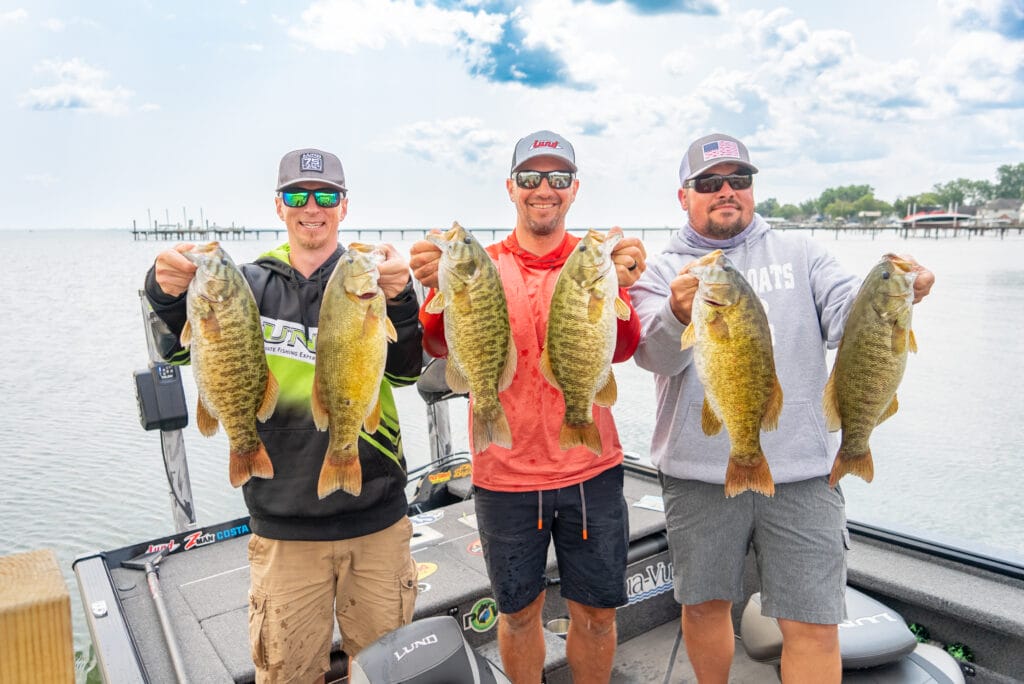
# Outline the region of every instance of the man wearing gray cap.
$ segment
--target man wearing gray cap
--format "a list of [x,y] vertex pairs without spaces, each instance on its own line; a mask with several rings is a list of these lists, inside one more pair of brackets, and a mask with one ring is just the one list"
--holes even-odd
[[[391,245],[382,245],[387,259],[378,265],[389,318],[397,333],[397,341],[389,343],[384,377],[380,386],[381,428],[368,438],[361,432],[358,447],[363,483],[358,497],[340,490],[319,499],[318,482],[330,434],[315,428],[310,403],[316,355],[315,341],[324,289],[333,270],[347,250],[339,244],[339,225],[348,211],[347,185],[340,159],[330,152],[309,148],[286,153],[279,164],[275,209],[288,230],[288,241],[241,268],[259,306],[268,364],[280,387],[276,411],[257,428],[274,467],[272,479],[251,478],[242,486],[252,531],[249,548],[251,586],[249,596],[250,637],[256,682],[320,682],[329,669],[335,618],[342,634],[342,649],[351,657],[382,635],[412,620],[417,583],[416,567],[410,552],[411,524],[407,516],[406,469],[392,388],[412,383],[421,372],[421,330],[408,264]],[[197,267],[182,255],[194,245],[182,244],[160,253],[146,277],[145,292],[156,313],[167,323],[174,337],[168,359],[176,363],[187,363],[190,353],[176,342],[186,319],[185,293]]]
[[[745,558],[750,546],[757,556],[763,614],[776,618],[783,635],[781,670],[784,682],[840,682],[841,670],[837,624],[845,619],[845,515],[842,491],[829,487],[829,475],[838,444],[825,428],[822,397],[827,375],[824,348],[836,348],[859,284],[813,238],[774,230],[754,211],[753,178],[758,172],[745,145],[733,137],[716,132],[693,141],[680,164],[678,199],[688,219],[631,292],[642,326],[642,340],[635,356],[637,365],[654,373],[659,401],[650,457],[660,472],[673,567],[675,596],[682,605],[682,630],[691,663],[700,683],[727,683],[734,650],[731,605],[746,598],[741,591]],[[694,260],[716,249],[722,249],[764,303],[772,338],[776,373],[785,395],[777,430],[761,433],[760,438],[774,484],[773,497],[747,489],[731,497],[724,492],[731,443],[724,431],[708,437],[701,424],[706,393],[698,375],[692,347],[680,352],[680,337],[690,323],[699,280],[690,273]],[[926,296],[935,278],[930,271],[916,265],[915,302]]]
[[[545,657],[542,611],[545,599],[547,550],[552,541],[558,561],[561,593],[571,615],[565,653],[575,682],[608,682],[616,645],[615,608],[626,603],[625,572],[628,541],[627,516],[623,492],[623,452],[609,407],[595,406],[593,412],[603,452],[598,455],[585,446],[560,448],[559,434],[565,409],[562,393],[542,377],[540,361],[552,292],[565,261],[581,240],[566,230],[566,215],[580,187],[573,145],[556,133],[542,129],[521,139],[515,146],[506,190],[518,213],[515,228],[504,240],[487,248],[502,281],[518,361],[511,385],[499,394],[511,431],[511,449],[492,444],[474,455],[473,474],[475,510],[486,566],[500,615],[497,630],[503,668],[514,682],[541,682]],[[643,244],[636,238],[623,238],[612,252],[622,301],[630,302],[626,291],[645,269]],[[439,248],[425,239],[412,245],[410,261],[415,277],[428,287],[438,287]],[[443,316],[427,312],[428,299],[423,308],[424,348],[434,357],[447,356]],[[632,312],[628,321],[619,321],[613,363],[630,358],[639,337],[639,322]]]

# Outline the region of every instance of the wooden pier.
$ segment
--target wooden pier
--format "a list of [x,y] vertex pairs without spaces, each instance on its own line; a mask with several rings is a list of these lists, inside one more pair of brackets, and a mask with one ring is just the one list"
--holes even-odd
[[[1014,234],[1018,236],[1024,235],[1024,225],[976,226],[926,224],[895,226],[842,226],[815,224],[782,223],[771,226],[775,230],[804,230],[812,234],[834,235],[838,239],[843,236],[887,237],[901,239],[923,238],[996,237],[1001,239]],[[287,239],[287,229],[283,226],[271,228],[225,227],[212,226],[205,228],[194,226],[159,225],[149,230],[132,228],[131,233],[134,240],[156,240],[191,242],[257,239],[270,235],[277,239]],[[343,241],[354,239],[371,242],[409,242],[421,239],[431,228],[357,228],[342,225],[340,231]],[[649,237],[668,236],[676,232],[679,227],[623,227],[625,234],[645,239]],[[496,228],[469,228],[479,241],[488,243],[500,240],[511,231],[511,226]],[[570,228],[569,232],[581,236],[586,232],[586,228]]]
[[171,225],[160,225],[148,230],[134,227],[130,230],[134,240],[162,240],[184,242],[190,242],[259,239],[268,234],[273,234],[276,238],[287,234],[287,230],[283,225],[279,228],[214,227],[203,228],[195,226],[186,227]]

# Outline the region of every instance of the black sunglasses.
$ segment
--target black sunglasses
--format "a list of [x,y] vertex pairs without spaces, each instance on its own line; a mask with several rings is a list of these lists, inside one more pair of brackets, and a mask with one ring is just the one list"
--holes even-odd
[[525,189],[534,189],[540,186],[541,180],[546,178],[550,187],[556,190],[560,190],[569,188],[574,178],[574,173],[566,171],[548,171],[544,172],[536,171],[520,171],[514,173],[513,177],[518,187]]
[[685,187],[692,188],[702,194],[718,192],[722,188],[724,183],[728,182],[730,186],[733,190],[745,190],[752,186],[752,174],[730,174],[728,175],[709,175],[700,177],[686,181]]
[[308,201],[311,194],[317,205],[324,208],[330,208],[337,207],[344,196],[342,192],[338,190],[326,188],[311,190],[302,189],[284,190],[278,193],[285,205],[292,208],[304,207]]

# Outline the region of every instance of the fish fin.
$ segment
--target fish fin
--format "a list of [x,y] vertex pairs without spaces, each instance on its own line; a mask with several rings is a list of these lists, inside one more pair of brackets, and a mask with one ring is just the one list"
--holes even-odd
[[542,350],[539,365],[543,377],[553,386],[561,390],[562,389],[554,374],[550,361],[547,344]]
[[437,291],[434,297],[427,304],[425,308],[425,312],[432,314],[439,314],[443,312],[446,306],[445,298],[443,292]]
[[879,417],[876,423],[876,426],[880,424],[898,411],[898,402],[897,395],[894,394],[891,402]]
[[397,332],[390,318],[385,317],[385,333],[386,339],[390,342],[396,342],[398,338]]
[[502,373],[499,379],[497,388],[499,392],[508,388],[511,384],[514,378],[516,372],[518,360],[518,353],[514,342],[510,337],[506,359]]
[[617,318],[624,320],[629,320],[631,316],[631,312],[629,307],[620,297],[616,297],[614,304],[614,307]]
[[829,485],[834,488],[841,478],[848,473],[860,477],[867,482],[871,482],[874,476],[873,461],[870,448],[864,454],[855,456],[846,454],[840,449],[835,459],[829,478]]
[[209,311],[209,315],[199,319],[199,324],[203,335],[208,336],[219,336],[221,333],[221,328],[218,317],[215,310],[211,308]]
[[273,466],[265,447],[260,441],[257,449],[249,453],[231,452],[229,459],[229,477],[231,485],[236,488],[246,483],[253,477],[258,477],[271,480],[274,476]]
[[470,386],[468,380],[462,370],[449,354],[446,365],[445,374],[446,382],[451,390],[458,394],[468,394],[470,391]]
[[777,376],[773,376],[774,384],[769,397],[764,414],[761,421],[761,428],[766,431],[772,431],[777,428],[783,405],[783,392]]
[[708,335],[715,339],[722,340],[726,340],[730,339],[730,330],[729,325],[724,316],[711,316],[707,322],[707,329]]
[[380,425],[381,407],[378,395],[368,415],[364,418],[363,427],[366,432],[371,435],[377,432]]
[[270,418],[276,408],[279,392],[279,385],[273,373],[268,369],[266,386],[263,399],[257,411],[256,416],[260,422],[264,422]]
[[915,336],[912,329],[908,329],[908,349],[910,352],[917,353],[918,350]]
[[474,404],[472,439],[472,449],[474,454],[481,452],[491,444],[510,449],[512,445],[511,429],[504,411],[499,402],[497,412],[490,418],[480,416]]
[[584,446],[599,457],[602,453],[602,442],[600,433],[595,423],[591,422],[585,425],[573,426],[563,423],[559,435],[559,445],[562,450],[567,450],[576,446]]
[[906,329],[895,323],[892,328],[891,347],[894,354],[899,355],[906,353],[907,349],[907,340],[908,338]]
[[692,346],[696,343],[696,338],[695,327],[692,321],[686,327],[681,336],[681,350],[684,350]]
[[762,452],[759,459],[753,465],[744,465],[730,456],[725,477],[725,496],[730,498],[748,490],[756,492],[769,497],[774,496],[775,489],[773,479],[766,459]]
[[327,430],[329,426],[329,412],[321,399],[319,375],[315,372],[310,397],[311,411],[315,426],[318,430],[323,431]]
[[589,322],[593,324],[599,322],[601,318],[604,302],[604,298],[593,292],[591,292],[588,303],[587,314]]
[[363,335],[364,339],[370,339],[379,325],[380,318],[372,307],[367,307],[363,320]]
[[192,330],[191,326],[190,321],[186,320],[180,335],[180,341],[183,348],[189,348],[192,338]]
[[836,386],[836,365],[834,364],[824,389],[822,406],[826,423],[826,427],[829,432],[835,432],[841,429],[842,422],[838,404],[838,396]]
[[196,423],[201,434],[207,437],[214,435],[218,431],[219,421],[207,408],[201,397],[197,400]]
[[607,381],[604,385],[596,394],[594,399],[594,403],[603,407],[609,407],[613,405],[617,399],[617,385],[612,370],[609,369]]
[[701,423],[704,434],[708,436],[718,435],[723,425],[705,397],[702,410]]
[[328,451],[324,459],[319,478],[317,489],[318,497],[322,499],[339,490],[355,496],[361,495],[362,479],[362,472],[356,443],[349,443],[344,445],[340,453]]

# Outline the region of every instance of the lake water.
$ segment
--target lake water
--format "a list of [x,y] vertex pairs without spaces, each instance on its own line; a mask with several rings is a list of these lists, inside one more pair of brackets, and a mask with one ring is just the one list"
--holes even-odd
[[[156,253],[171,243],[135,241],[124,231],[2,232],[7,257],[0,273],[0,291],[10,324],[7,349],[0,357],[0,522],[0,556],[46,547],[54,549],[71,591],[76,648],[88,650],[89,639],[71,566],[77,554],[122,546],[174,531],[157,433],[140,428],[132,375],[148,364],[138,290]],[[1019,559],[1024,553],[1024,502],[1018,484],[1024,435],[1021,360],[1024,356],[1024,236],[931,239],[845,233],[835,236],[818,230],[815,239],[822,240],[847,268],[863,276],[884,252],[910,253],[937,274],[931,296],[915,309],[914,328],[920,352],[911,356],[899,393],[900,411],[876,429],[872,439],[876,476],[870,485],[850,476],[843,480],[850,518],[885,525]],[[222,434],[204,439],[192,424],[184,432],[199,525],[246,515],[241,494],[227,483],[227,442]],[[614,411],[625,448],[645,458],[653,426],[653,383],[650,375],[629,362],[615,366],[620,392]],[[428,456],[425,412],[415,388],[396,391],[409,464],[421,464]],[[249,261],[280,240],[225,242],[235,262]],[[456,444],[465,447],[464,404],[451,406]],[[195,406],[195,385],[187,369],[184,376],[188,405]],[[666,240],[664,234],[646,240],[649,253],[658,252]]]

